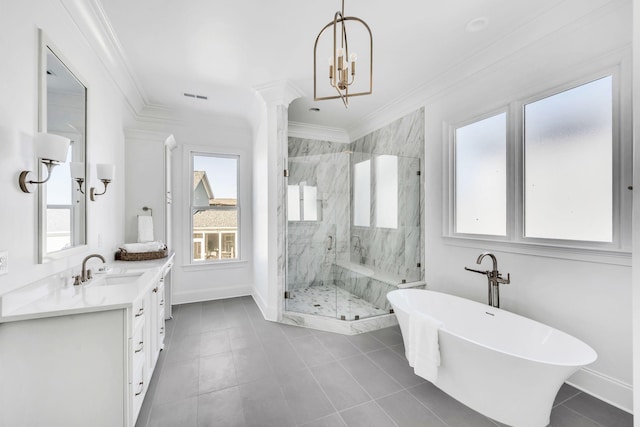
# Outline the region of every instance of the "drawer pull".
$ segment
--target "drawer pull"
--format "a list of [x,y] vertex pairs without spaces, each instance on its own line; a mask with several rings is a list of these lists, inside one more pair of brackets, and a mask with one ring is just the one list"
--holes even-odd
[[159,333],[160,335],[164,335],[165,331],[164,333],[164,327],[161,327]]
[[142,381],[138,384],[140,387],[139,391],[135,393],[135,397],[136,396],[141,395],[144,389],[144,381]]
[[141,307],[137,314],[135,314],[135,317],[139,317],[143,315],[144,313],[144,307]]
[[155,287],[153,290],[154,293],[157,293],[158,289],[158,287]]
[[143,341],[140,341],[139,344],[139,348],[133,351],[136,353],[138,353],[142,351],[144,346]]
[[161,300],[159,304],[160,306],[164,306],[164,300],[165,299]]

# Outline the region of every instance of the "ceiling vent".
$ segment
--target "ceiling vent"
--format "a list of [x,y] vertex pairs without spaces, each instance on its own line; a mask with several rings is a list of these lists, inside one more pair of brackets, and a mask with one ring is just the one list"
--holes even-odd
[[198,99],[207,100],[208,98],[207,96],[194,94],[190,93],[184,93],[184,96],[187,97]]

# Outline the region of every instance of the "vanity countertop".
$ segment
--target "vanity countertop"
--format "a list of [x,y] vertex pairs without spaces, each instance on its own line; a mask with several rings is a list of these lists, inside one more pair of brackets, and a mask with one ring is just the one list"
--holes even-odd
[[173,263],[173,253],[167,257],[161,259],[146,261],[115,261],[108,263],[109,270],[105,273],[96,273],[93,279],[78,286],[73,286],[67,278],[62,278],[58,275],[54,275],[0,296],[0,323],[58,316],[78,314],[124,308],[129,307],[153,285],[168,266]]

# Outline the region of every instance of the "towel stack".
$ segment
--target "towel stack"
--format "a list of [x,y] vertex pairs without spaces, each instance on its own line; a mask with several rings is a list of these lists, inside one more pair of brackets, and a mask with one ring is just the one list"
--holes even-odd
[[155,252],[163,250],[165,248],[165,244],[160,241],[152,241],[154,242],[136,243],[130,243],[121,245],[120,248],[125,251],[130,253],[134,253]]

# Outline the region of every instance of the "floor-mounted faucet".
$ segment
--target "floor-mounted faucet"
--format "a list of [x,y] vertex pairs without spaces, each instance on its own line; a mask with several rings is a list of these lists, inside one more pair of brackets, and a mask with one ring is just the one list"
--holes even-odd
[[506,279],[504,279],[499,271],[498,272],[497,260],[494,254],[487,252],[479,254],[476,263],[480,265],[485,256],[489,256],[492,260],[492,270],[483,271],[465,267],[465,270],[487,275],[488,281],[488,305],[498,308],[500,307],[499,290],[499,284],[510,284],[510,276],[509,272]]

